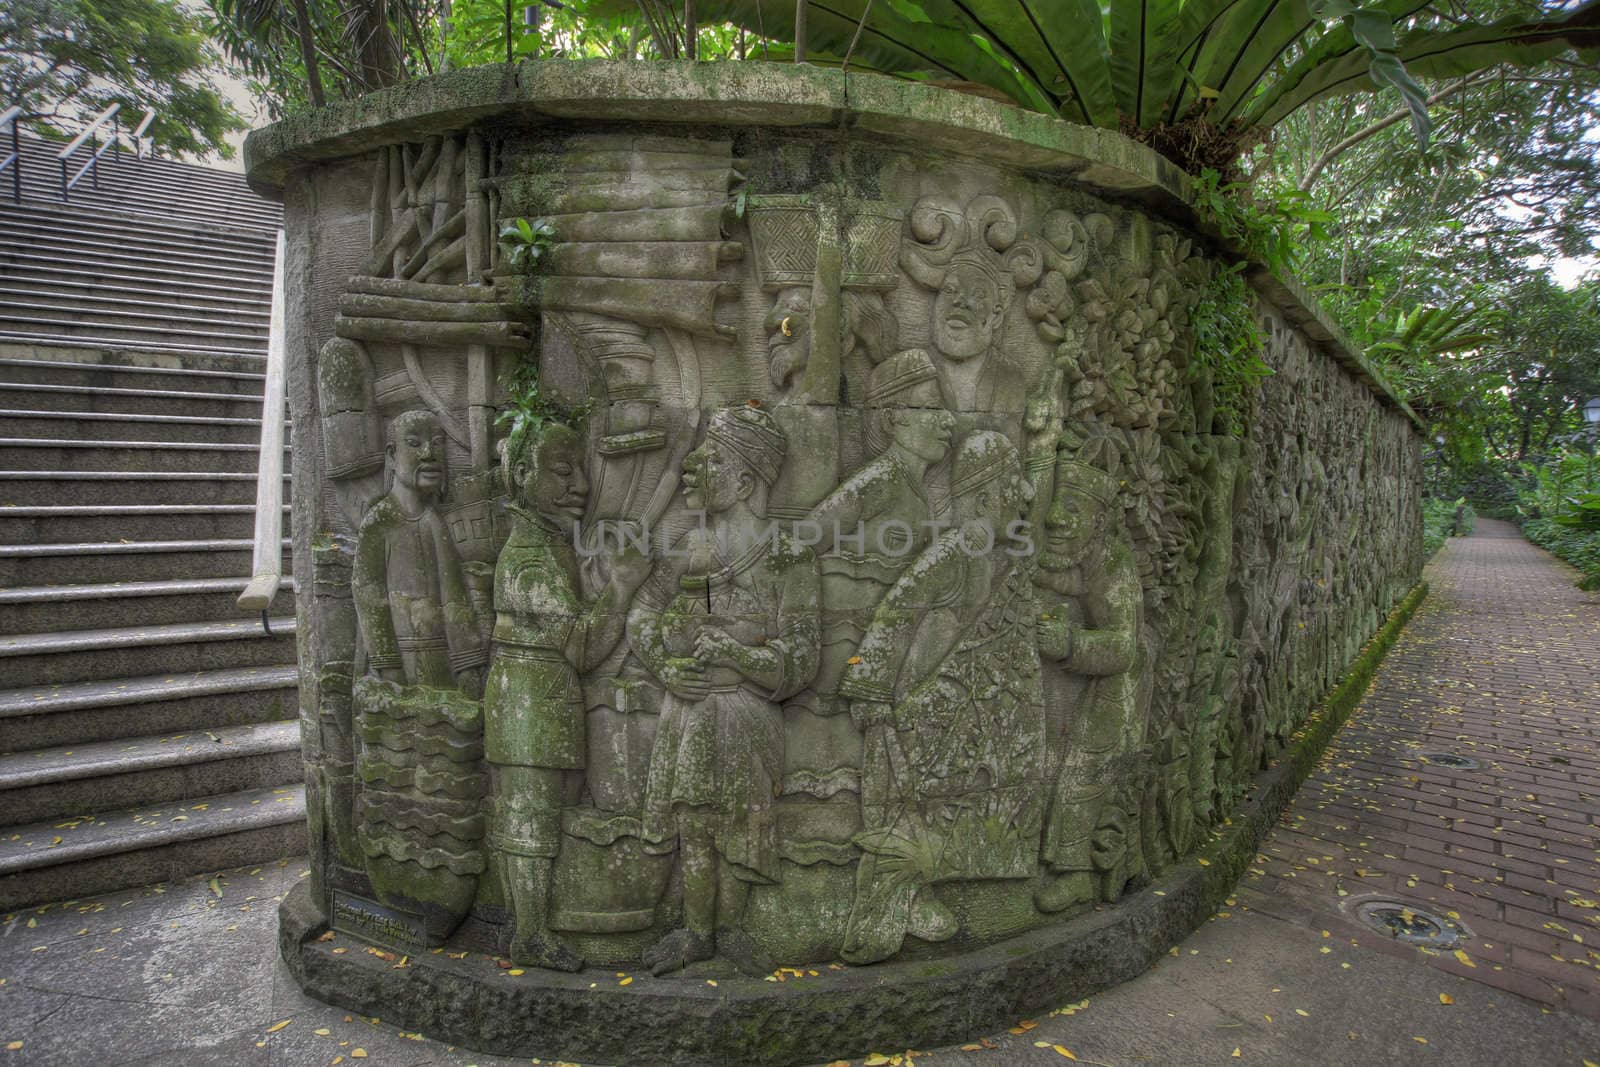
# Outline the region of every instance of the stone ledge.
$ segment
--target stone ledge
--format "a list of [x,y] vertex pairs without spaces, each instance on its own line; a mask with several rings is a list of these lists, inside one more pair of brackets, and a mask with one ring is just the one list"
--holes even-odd
[[365,951],[334,953],[350,945],[316,940],[328,928],[305,880],[295,885],[280,907],[279,950],[299,986],[314,997],[487,1053],[607,1062],[780,1064],[854,1057],[869,1050],[935,1046],[1004,1027],[1020,1017],[1057,1007],[1137,976],[1213,914],[1254,859],[1261,841],[1362,697],[1378,665],[1427,593],[1426,582],[1418,582],[1300,728],[1289,751],[1255,779],[1251,794],[1209,843],[1161,879],[1106,910],[1089,911],[1072,920],[946,960],[902,962],[839,970],[777,984],[745,978],[721,978],[715,987],[703,980],[636,975],[626,987],[607,969],[565,974],[530,968],[514,977],[483,955],[455,961],[442,953],[418,956],[402,969]]
[[[298,167],[359,154],[379,146],[495,121],[527,125],[575,119],[854,130],[919,145],[936,144],[950,152],[1068,179],[1108,198],[1133,202],[1203,237],[1235,258],[1244,255],[1213,227],[1201,223],[1193,206],[1190,177],[1160,154],[1112,130],[1085,126],[974,95],[875,74],[849,73],[804,64],[667,61],[548,60],[471,68],[415,80],[353,100],[303,113],[250,133],[243,148],[247,179],[258,193],[278,200],[284,180]],[[1253,287],[1378,396],[1425,430],[1425,424],[1296,279],[1278,277],[1257,261],[1247,275]]]

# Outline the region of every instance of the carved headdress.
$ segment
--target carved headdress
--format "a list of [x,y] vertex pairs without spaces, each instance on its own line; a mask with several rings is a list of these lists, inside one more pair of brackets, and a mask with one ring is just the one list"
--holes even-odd
[[953,463],[950,491],[952,496],[958,498],[972,493],[1007,473],[1020,477],[1021,463],[1019,449],[1004,435],[995,431],[980,431],[968,435],[961,443]]
[[753,406],[746,405],[719,410],[710,417],[706,432],[707,439],[716,441],[741,458],[769,486],[775,483],[780,475],[787,451],[786,437],[771,413]]
[[1043,257],[1034,240],[1020,236],[1015,212],[1001,197],[980,194],[963,207],[938,197],[924,197],[916,204],[909,219],[910,237],[902,249],[901,265],[918,284],[930,289],[940,288],[948,271],[960,265],[977,268],[994,282],[999,293],[1001,310],[1008,306],[1016,290],[1036,283],[1043,268]]

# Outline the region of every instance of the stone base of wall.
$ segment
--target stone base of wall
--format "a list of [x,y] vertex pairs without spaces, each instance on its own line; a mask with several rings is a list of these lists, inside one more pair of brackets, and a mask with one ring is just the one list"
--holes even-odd
[[784,973],[784,980],[624,975],[594,969],[570,975],[530,968],[516,974],[478,953],[457,961],[440,950],[402,961],[341,935],[322,940],[328,927],[306,880],[294,887],[280,907],[280,952],[297,982],[311,996],[486,1053],[605,1062],[781,1064],[851,1057],[867,1050],[938,1046],[1004,1027],[1018,1018],[1072,1002],[1138,975],[1214,913],[1252,861],[1261,841],[1366,691],[1377,666],[1428,591],[1421,582],[1406,596],[1294,736],[1291,745],[1273,765],[1255,778],[1251,793],[1211,842],[1160,879],[1110,908],[1089,910],[1071,920],[954,958],[835,969],[825,966]]

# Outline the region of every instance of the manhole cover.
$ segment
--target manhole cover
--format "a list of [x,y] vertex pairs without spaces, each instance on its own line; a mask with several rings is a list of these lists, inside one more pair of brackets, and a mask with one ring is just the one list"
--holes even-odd
[[1400,901],[1386,900],[1370,900],[1356,906],[1355,913],[1362,922],[1374,929],[1407,943],[1435,948],[1451,949],[1459,945],[1468,932],[1460,923],[1443,916]]
[[1474,759],[1456,754],[1444,752],[1419,752],[1419,757],[1429,763],[1442,766],[1465,769],[1476,769],[1481,765]]

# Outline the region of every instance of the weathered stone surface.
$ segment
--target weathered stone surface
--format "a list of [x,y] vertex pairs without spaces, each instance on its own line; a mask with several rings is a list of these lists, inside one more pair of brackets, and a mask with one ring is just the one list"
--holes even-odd
[[[296,524],[301,646],[314,878],[285,915],[285,954],[308,990],[485,1048],[579,1058],[771,1061],[876,1043],[924,1044],[1134,974],[1215,906],[1330,728],[1319,703],[1414,581],[1420,560],[1415,419],[1292,284],[1261,278],[1256,308],[1271,376],[1231,405],[1194,328],[1226,259],[1185,228],[1182,179],[1131,142],[957,94],[869,78],[828,72],[762,65],[547,64],[453,73],[265,131],[251,140],[256,179],[281,185],[289,210]],[[415,957],[402,992],[373,958],[336,959],[305,938],[329,922],[396,951],[452,948]],[[598,967],[639,973],[631,989],[593,981]],[[821,979],[766,983],[779,963]],[[499,950],[525,975],[505,976],[486,958]]]

